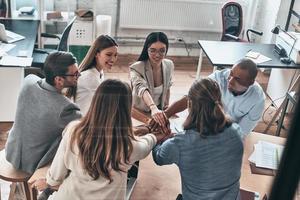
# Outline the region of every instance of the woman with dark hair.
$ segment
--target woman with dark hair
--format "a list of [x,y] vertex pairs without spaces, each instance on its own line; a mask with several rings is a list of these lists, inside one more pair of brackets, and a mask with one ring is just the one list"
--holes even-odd
[[89,107],[94,94],[97,88],[104,79],[104,74],[103,70],[109,69],[113,66],[117,59],[118,49],[118,45],[115,40],[111,37],[107,35],[100,35],[93,43],[85,57],[81,63],[79,67],[79,71],[81,72],[81,76],[79,77],[77,87],[72,88],[67,92],[67,96],[73,98],[75,103],[80,107],[82,113],[86,114]]
[[136,62],[130,66],[130,78],[133,89],[133,103],[135,108],[142,111],[147,112],[151,112],[151,115],[156,122],[161,126],[165,126],[167,120],[162,111],[168,107],[169,103],[170,92],[170,88],[172,84],[172,77],[174,69],[174,65],[172,61],[165,58],[167,53],[169,44],[167,36],[162,32],[151,32],[147,37],[144,44],[143,49],[139,57],[137,62]]
[[[119,80],[108,79],[102,82],[96,91],[89,109],[86,115],[79,121],[71,122],[65,129],[63,133],[63,138],[58,149],[55,157],[47,174],[47,182],[51,187],[60,185],[58,191],[52,195],[53,199],[113,199],[117,200],[126,198],[127,172],[134,162],[146,157],[154,146],[156,142],[162,140],[165,135],[159,133],[149,134],[139,137],[135,137],[133,133],[131,117],[132,97],[130,86],[126,83]],[[41,185],[40,181],[34,185]]]
[[214,80],[206,78],[194,82],[189,91],[188,96],[188,109],[189,113],[184,125],[184,132],[175,136],[156,146],[153,150],[153,157],[155,162],[159,165],[165,165],[175,163],[179,168],[181,176],[182,188],[182,196],[178,195],[178,199],[191,200],[198,200],[239,199],[239,181],[241,173],[241,167],[243,152],[243,146],[240,129],[238,125],[234,123],[225,115],[221,101],[221,93],[218,84]]

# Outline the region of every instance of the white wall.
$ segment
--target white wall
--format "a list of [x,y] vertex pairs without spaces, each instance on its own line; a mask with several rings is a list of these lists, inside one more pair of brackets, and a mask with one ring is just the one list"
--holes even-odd
[[[285,0],[236,0],[248,6],[244,11],[244,24],[245,28],[252,28],[263,31],[264,33],[263,37],[254,37],[255,42],[270,43],[272,40],[273,35],[270,31],[278,23],[284,27],[286,19],[288,6],[289,6],[290,2]],[[76,1],[79,8],[86,8],[93,9],[96,15],[108,15],[112,16],[112,28],[111,32],[113,36],[124,37],[146,37],[149,32],[158,31],[159,30],[152,30],[116,28],[117,18],[117,0],[54,0],[57,9],[65,9],[69,3],[69,9],[76,9]],[[191,49],[190,55],[198,56],[199,50],[197,44],[197,40],[201,39],[212,40],[219,40],[221,36],[221,33],[189,31],[182,30],[176,31],[169,30],[164,30],[170,38],[177,38],[179,37],[184,39]],[[119,50],[129,53],[135,53],[140,50],[135,47],[139,47],[143,44],[134,45],[128,41],[121,44],[122,48]],[[170,50],[169,54],[187,55],[185,48],[180,48],[177,50]],[[221,15],[221,13],[211,13],[214,15]],[[178,46],[183,47],[180,43]],[[127,48],[123,48],[124,45]]]

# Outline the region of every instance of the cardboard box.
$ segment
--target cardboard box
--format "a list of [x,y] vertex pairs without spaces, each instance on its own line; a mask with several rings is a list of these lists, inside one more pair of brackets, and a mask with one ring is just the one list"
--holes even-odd
[[292,32],[288,32],[288,34],[284,32],[280,32],[276,38],[276,44],[282,46],[286,51],[288,56],[290,52],[292,47],[295,40],[288,35],[289,34],[296,38],[296,42],[294,46],[290,55],[290,57],[296,64],[300,64],[300,33]]

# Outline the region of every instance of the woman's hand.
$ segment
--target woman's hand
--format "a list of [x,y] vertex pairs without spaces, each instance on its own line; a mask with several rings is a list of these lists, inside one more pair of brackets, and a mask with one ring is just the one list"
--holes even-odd
[[161,143],[169,138],[174,136],[175,135],[171,133],[169,134],[165,134],[161,132],[153,132],[151,133],[155,135],[157,139],[157,143]]
[[159,126],[163,127],[164,126],[167,124],[167,119],[163,111],[158,109],[156,105],[153,105],[150,107],[151,111],[151,115],[152,117],[155,121],[156,122],[160,125]]

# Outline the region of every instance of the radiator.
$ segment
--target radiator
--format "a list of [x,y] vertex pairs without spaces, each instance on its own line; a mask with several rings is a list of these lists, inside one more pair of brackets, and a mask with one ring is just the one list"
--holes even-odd
[[223,0],[121,0],[120,7],[120,28],[145,29],[179,30],[182,31],[197,31],[218,32],[222,32],[222,23],[221,8],[225,1]]

